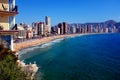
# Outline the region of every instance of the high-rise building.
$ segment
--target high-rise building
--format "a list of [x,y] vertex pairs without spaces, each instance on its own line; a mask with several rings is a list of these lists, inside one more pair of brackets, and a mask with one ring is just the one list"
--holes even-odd
[[39,23],[37,22],[33,22],[32,25],[34,31],[33,32],[34,36],[40,35],[39,34]]
[[57,33],[60,34],[60,28],[58,28]]
[[74,24],[71,26],[72,32],[74,35],[76,32],[76,28]]
[[44,35],[44,22],[40,22],[39,25],[40,30],[39,28],[39,30],[41,35]]
[[61,23],[63,24],[63,34],[67,34],[68,32],[68,26],[66,22]]
[[116,26],[113,26],[113,33],[118,32],[116,30]]
[[48,31],[49,35],[51,32],[51,23],[50,18],[51,17],[47,16],[45,17],[45,21]]
[[58,24],[58,28],[60,28],[60,34],[67,34],[68,32],[68,24],[65,22],[61,23]]
[[89,24],[87,24],[87,33],[91,33],[91,25]]
[[73,29],[71,24],[69,28],[69,33],[72,34],[73,33]]
[[105,30],[106,33],[110,32],[109,31],[108,27],[106,27]]
[[4,44],[4,46],[11,49],[12,51],[13,49],[13,36],[16,32],[17,33],[19,32],[15,30],[11,30],[9,29],[15,26],[15,15],[18,14],[18,10],[16,5],[15,4],[15,0],[0,0],[0,38],[1,42],[0,40],[1,43],[0,44]]
[[81,24],[79,27],[79,33],[81,33]]
[[32,24],[34,35],[34,36],[38,37],[36,36],[45,36],[49,35],[48,30],[48,28],[45,22],[33,22]]
[[90,25],[90,30],[92,34],[93,32],[93,25]]
[[60,23],[58,24],[58,28],[60,28],[60,34],[63,34],[63,25],[64,24]]

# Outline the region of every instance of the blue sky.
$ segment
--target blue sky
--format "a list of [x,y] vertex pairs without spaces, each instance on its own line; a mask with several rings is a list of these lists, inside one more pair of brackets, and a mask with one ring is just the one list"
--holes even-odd
[[34,22],[37,22],[44,21],[45,16],[50,16],[51,20],[51,24],[54,25],[58,24],[59,23],[64,21],[70,23],[78,23],[95,22],[102,22],[111,19],[120,22],[120,0],[16,0],[16,5],[18,5],[19,13],[16,17],[16,22],[18,23],[22,23],[20,22],[26,23],[31,25],[33,21]]

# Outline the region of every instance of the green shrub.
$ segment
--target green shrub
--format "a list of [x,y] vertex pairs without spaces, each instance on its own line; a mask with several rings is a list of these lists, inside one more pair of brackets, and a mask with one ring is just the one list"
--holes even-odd
[[26,75],[28,74],[26,74],[22,71],[21,70],[20,66],[19,68],[16,62],[18,59],[15,55],[15,52],[13,52],[10,50],[6,48],[5,49],[3,45],[0,45],[0,80],[30,80],[30,78]]

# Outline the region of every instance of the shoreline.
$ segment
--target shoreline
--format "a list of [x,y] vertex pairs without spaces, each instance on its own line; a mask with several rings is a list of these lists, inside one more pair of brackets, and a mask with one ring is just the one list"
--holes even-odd
[[45,43],[47,43],[53,40],[63,38],[74,36],[79,36],[84,34],[70,34],[68,35],[62,35],[52,36],[46,37],[39,39],[28,41],[26,41],[18,43],[13,43],[15,53],[16,52],[17,52],[26,48],[33,47],[31,46],[41,45]]
[[105,34],[103,33],[86,33],[82,34],[73,34],[59,35],[46,37],[39,39],[27,41],[22,42],[18,43],[13,43],[15,53],[16,52],[18,52],[25,49],[30,47],[44,44],[52,41],[58,39],[70,37],[74,37],[78,36],[87,35],[100,34]]

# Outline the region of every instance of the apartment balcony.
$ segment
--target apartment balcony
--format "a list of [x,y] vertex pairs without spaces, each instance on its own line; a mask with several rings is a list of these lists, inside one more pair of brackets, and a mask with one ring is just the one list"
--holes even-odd
[[[2,35],[11,34],[9,35],[17,34],[19,31],[15,29],[13,30],[4,30],[4,27],[0,25],[0,35]],[[18,26],[16,25],[12,26],[14,27]]]
[[8,6],[10,5],[6,4],[7,5],[3,4],[0,4],[1,5],[0,10],[0,16],[16,16],[14,15],[18,14],[18,6],[14,6],[14,8],[9,8]]
[[20,31],[16,30],[0,30],[0,35],[9,35],[7,34],[11,35],[16,34]]

